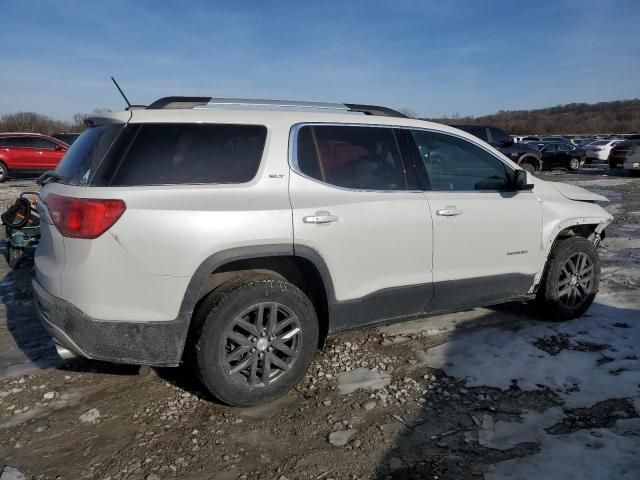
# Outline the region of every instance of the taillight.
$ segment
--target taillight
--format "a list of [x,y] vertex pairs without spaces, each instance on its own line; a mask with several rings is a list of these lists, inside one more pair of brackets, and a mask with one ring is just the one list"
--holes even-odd
[[48,195],[45,201],[54,224],[63,236],[73,238],[93,239],[99,237],[115,223],[125,211],[126,205],[124,201],[117,199],[77,198],[54,195]]

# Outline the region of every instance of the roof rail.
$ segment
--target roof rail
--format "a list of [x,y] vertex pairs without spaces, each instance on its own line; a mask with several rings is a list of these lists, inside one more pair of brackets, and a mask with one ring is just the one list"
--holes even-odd
[[196,97],[171,96],[158,99],[146,108],[148,109],[180,109],[203,108],[219,106],[247,106],[305,108],[317,110],[330,110],[346,112],[362,113],[366,115],[372,115],[407,118],[405,115],[397,111],[386,107],[370,105],[315,102],[280,100],[228,98]]
[[211,97],[196,97],[174,96],[160,98],[145,108],[148,109],[190,109],[194,107],[206,104],[211,100]]
[[408,118],[407,116],[397,111],[387,107],[371,105],[353,104],[345,104],[346,107],[348,107],[349,111],[356,112],[360,112],[366,115],[386,116],[393,117],[404,118]]

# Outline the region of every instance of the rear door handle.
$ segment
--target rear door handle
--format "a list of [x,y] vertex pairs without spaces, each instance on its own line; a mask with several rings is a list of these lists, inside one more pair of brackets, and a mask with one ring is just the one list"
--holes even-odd
[[318,212],[311,216],[307,216],[303,217],[303,222],[306,223],[322,224],[326,224],[337,221],[338,217],[330,214],[329,212],[322,211]]
[[440,216],[455,216],[460,215],[463,213],[463,209],[459,209],[454,206],[448,206],[443,209],[439,210],[436,211],[436,214]]

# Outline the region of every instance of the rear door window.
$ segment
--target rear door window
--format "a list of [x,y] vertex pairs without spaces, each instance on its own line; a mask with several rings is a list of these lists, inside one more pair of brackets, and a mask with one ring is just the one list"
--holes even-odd
[[32,140],[32,148],[43,149],[55,149],[56,145],[55,143],[49,140],[42,138],[33,137]]
[[407,176],[402,161],[397,141],[392,128],[361,126],[331,125],[309,126],[299,128],[297,143],[297,161],[300,172],[310,177],[339,187],[362,190],[407,190]]
[[242,183],[250,181],[258,171],[266,140],[267,130],[265,126],[212,124],[143,124],[129,126],[124,145],[119,145],[117,154],[112,155],[100,170],[101,181],[113,186],[193,184]]

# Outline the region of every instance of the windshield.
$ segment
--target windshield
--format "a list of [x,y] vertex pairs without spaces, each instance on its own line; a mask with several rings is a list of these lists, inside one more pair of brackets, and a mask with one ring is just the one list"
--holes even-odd
[[72,185],[85,185],[89,183],[96,169],[102,160],[118,134],[123,128],[124,124],[107,124],[86,129],[73,144],[63,158],[56,169],[57,173],[62,176],[61,183]]

